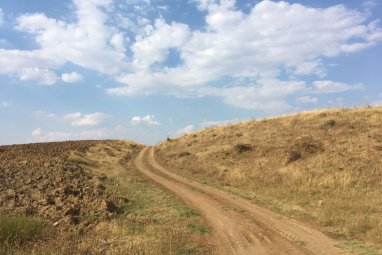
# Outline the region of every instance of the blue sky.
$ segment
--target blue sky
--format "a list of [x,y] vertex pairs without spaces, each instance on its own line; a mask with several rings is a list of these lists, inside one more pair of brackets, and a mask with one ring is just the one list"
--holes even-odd
[[3,0],[0,4],[0,144],[6,144],[66,140],[111,138],[128,139],[149,144],[212,125],[320,108],[377,105],[382,103],[381,71],[382,61],[382,26],[381,22],[382,4],[375,0],[332,1],[295,0],[285,1],[203,0],[75,0],[71,1],[51,0]]

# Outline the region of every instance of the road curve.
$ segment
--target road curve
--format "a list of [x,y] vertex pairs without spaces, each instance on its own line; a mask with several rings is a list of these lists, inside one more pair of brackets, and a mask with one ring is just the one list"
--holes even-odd
[[205,185],[184,178],[170,172],[159,164],[155,159],[153,147],[146,147],[140,153],[136,159],[135,164],[137,168],[143,175],[174,193],[192,208],[198,211],[209,223],[219,243],[216,253],[222,255],[293,254],[293,255],[306,254],[320,254],[324,255],[333,254],[348,254],[335,246],[336,242],[332,240],[320,232],[304,224],[273,212],[251,203],[247,200],[226,193]]

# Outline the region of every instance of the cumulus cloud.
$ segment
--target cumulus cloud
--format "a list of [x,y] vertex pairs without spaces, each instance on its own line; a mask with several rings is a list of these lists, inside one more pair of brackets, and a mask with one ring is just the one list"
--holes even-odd
[[206,121],[200,124],[202,125],[199,125],[203,128],[205,128],[219,126],[225,125],[233,123],[237,123],[240,121],[237,119],[233,119],[229,120],[213,121]]
[[170,24],[165,23],[163,19],[157,19],[152,30],[144,37],[138,37],[132,48],[134,55],[134,60],[133,64],[137,70],[147,70],[152,64],[157,63],[161,63],[165,61],[169,53],[169,48],[178,48],[184,45],[188,41],[190,36],[190,32],[187,25],[174,22]]
[[303,104],[316,104],[318,101],[317,97],[307,96],[300,96],[302,97],[298,97],[296,101],[298,102],[296,103]]
[[359,83],[357,84],[347,84],[342,82],[338,82],[326,80],[321,80],[323,81],[316,81],[313,83],[314,89],[315,87],[315,92],[320,93],[336,93],[348,91],[353,90],[359,90],[363,89],[364,85]]
[[[0,50],[0,74],[10,74],[24,70],[54,70],[70,62],[81,67],[98,71],[114,78],[125,86],[105,89],[108,94],[119,95],[130,95],[159,93],[168,95],[188,97],[216,96],[232,106],[258,110],[291,109],[287,97],[303,91],[305,75],[313,75],[324,81],[329,66],[324,62],[329,58],[357,52],[373,46],[382,40],[382,31],[377,21],[369,21],[367,13],[337,5],[326,8],[315,8],[300,4],[294,4],[283,1],[264,0],[254,4],[247,13],[238,9],[234,0],[197,0],[193,1],[205,16],[205,25],[203,29],[193,30],[188,25],[177,22],[168,23],[162,18],[151,20],[141,17],[135,21],[119,14],[109,15],[105,7],[115,7],[111,0],[95,0],[89,1],[73,0],[76,18],[74,22],[50,18],[40,13],[23,14],[17,20],[17,29],[34,37],[39,48],[32,50]],[[317,83],[316,89],[329,92],[341,91],[338,84],[324,85]],[[181,61],[170,64],[169,57],[173,53]],[[142,12],[140,1],[129,1]],[[152,3],[144,2],[144,6],[151,6]]]
[[94,126],[98,125],[106,118],[106,114],[98,112],[89,114],[83,114],[80,112],[75,112],[77,113],[72,113],[64,115],[62,119],[70,121],[71,125],[74,126]]
[[129,64],[125,61],[124,46],[124,38],[122,34],[113,27],[106,24],[108,19],[106,14],[101,8],[110,6],[113,1],[101,0],[84,1],[78,0],[72,0],[76,9],[75,14],[76,18],[76,22],[67,22],[63,20],[50,18],[41,13],[30,13],[19,16],[16,21],[18,31],[27,33],[34,37],[38,48],[31,50],[8,50],[0,49],[0,61],[1,69],[0,74],[11,74],[26,69],[26,70],[53,69],[58,68],[69,62],[82,67],[98,71],[102,73],[111,75],[118,72],[122,69],[126,70]]
[[40,128],[37,128],[32,131],[31,136],[32,134],[32,138],[31,140],[35,142],[50,142],[55,141],[76,140],[97,139],[101,139],[106,137],[107,136],[107,132],[106,131],[102,129],[92,130],[86,130],[79,132],[71,132],[51,131],[47,132]]
[[187,125],[187,126],[181,129],[176,133],[178,134],[188,134],[195,130],[195,126],[193,125]]
[[131,124],[134,125],[146,124],[147,125],[160,125],[160,122],[156,121],[154,115],[147,115],[143,117],[138,116],[134,116],[131,120]]
[[61,78],[64,82],[69,83],[75,83],[83,80],[83,79],[82,75],[76,72],[72,72],[70,73],[63,73],[61,76]]
[[58,77],[57,76],[54,72],[47,69],[33,68],[24,68],[20,70],[18,74],[21,81],[34,81],[41,85],[53,85],[58,81]]
[[32,133],[31,133],[33,137],[38,137],[43,135],[43,130],[41,128],[37,128],[33,130]]
[[[222,97],[225,102],[233,106],[254,109],[267,109],[285,107],[290,107],[285,99],[289,95],[301,90],[291,89],[292,84],[302,84],[305,75],[315,75],[321,78],[325,77],[327,67],[322,59],[356,52],[372,46],[382,39],[382,32],[375,21],[368,23],[363,13],[338,5],[327,8],[313,8],[298,4],[291,4],[284,2],[262,1],[254,6],[248,14],[235,8],[235,1],[229,0],[222,1],[200,0],[196,3],[199,9],[207,12],[205,19],[207,25],[205,30],[188,31],[191,29],[180,24],[166,24],[162,21],[154,25],[148,33],[137,38],[133,46],[134,51],[133,62],[136,68],[136,72],[129,72],[119,77],[118,81],[128,86],[107,89],[107,94],[126,95],[157,93],[162,93],[175,95],[204,96],[208,95]],[[164,65],[170,48],[175,48],[179,53],[181,62],[178,66],[170,67]],[[174,39],[175,44],[163,43],[158,38],[171,38],[169,34],[177,35],[178,40]],[[284,70],[291,76],[282,82],[279,77]],[[178,32],[172,34],[173,26],[178,26]],[[270,95],[269,90],[276,92],[276,96]],[[222,86],[228,76],[231,80]],[[155,63],[163,64],[151,67]]]

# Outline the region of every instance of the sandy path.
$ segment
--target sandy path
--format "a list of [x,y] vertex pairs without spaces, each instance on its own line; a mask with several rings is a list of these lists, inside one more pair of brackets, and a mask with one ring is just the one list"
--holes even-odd
[[214,230],[216,237],[219,242],[217,254],[224,254],[228,255],[235,254],[239,255],[260,254],[338,254],[347,254],[334,246],[337,243],[320,232],[299,222],[273,212],[251,203],[248,201],[207,186],[194,181],[189,180],[170,172],[155,161],[154,148],[148,147],[141,151],[135,162],[138,169],[147,177],[173,192],[191,207],[200,212]]

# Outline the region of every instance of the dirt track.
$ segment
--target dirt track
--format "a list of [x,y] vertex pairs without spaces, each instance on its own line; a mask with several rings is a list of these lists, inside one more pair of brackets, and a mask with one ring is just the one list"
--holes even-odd
[[157,163],[154,156],[154,147],[147,147],[141,151],[135,162],[138,169],[147,177],[171,191],[175,193],[191,207],[200,212],[210,224],[219,243],[216,253],[229,255],[234,254],[240,255],[257,254],[335,254],[345,254],[347,253],[335,247],[336,243],[320,232],[302,223],[270,211],[240,198],[190,180],[184,178],[170,172]]

